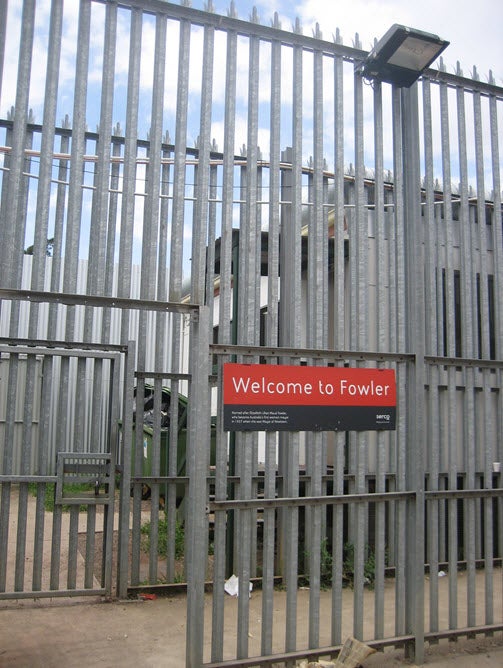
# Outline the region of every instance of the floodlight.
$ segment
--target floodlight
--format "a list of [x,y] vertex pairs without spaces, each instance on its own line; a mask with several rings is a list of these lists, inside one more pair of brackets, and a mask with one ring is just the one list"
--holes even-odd
[[365,78],[392,83],[400,87],[410,87],[450,43],[436,35],[407,27],[399,24],[394,24],[379,41],[357,69]]

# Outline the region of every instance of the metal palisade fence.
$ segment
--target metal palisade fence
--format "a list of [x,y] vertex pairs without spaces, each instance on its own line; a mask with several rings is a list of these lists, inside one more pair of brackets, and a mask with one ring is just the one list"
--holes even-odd
[[[266,26],[255,12],[244,22],[231,5],[227,16],[158,0],[24,2],[0,5],[0,598],[94,594],[123,597],[143,591],[187,586],[187,666],[262,665],[337,654],[348,636],[374,647],[400,646],[420,664],[428,641],[503,630],[502,588],[503,516],[502,476],[503,258],[500,152],[503,90],[494,80],[429,68],[410,90],[362,78],[358,66],[367,55],[360,45],[345,46],[339,33],[331,40],[304,35],[300,24],[284,31],[277,16]],[[224,422],[223,371],[227,363],[314,368],[312,373],[390,371],[396,379],[396,429],[230,430]]]

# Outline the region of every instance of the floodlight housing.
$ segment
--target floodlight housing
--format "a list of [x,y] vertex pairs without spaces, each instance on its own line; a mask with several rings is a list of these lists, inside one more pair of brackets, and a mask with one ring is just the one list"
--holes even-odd
[[410,87],[444,50],[449,45],[448,41],[442,39],[437,35],[421,31],[398,24],[394,24],[379,41],[357,69],[364,78],[387,82],[402,87]]

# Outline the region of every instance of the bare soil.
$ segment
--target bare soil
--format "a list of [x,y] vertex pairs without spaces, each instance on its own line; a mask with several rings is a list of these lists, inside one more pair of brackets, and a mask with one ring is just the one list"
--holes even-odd
[[[0,668],[81,668],[87,666],[134,668],[176,668],[185,666],[186,601],[183,594],[146,601],[108,602],[97,600],[53,600],[0,602]],[[443,642],[428,648],[424,663],[439,668],[494,668],[503,666],[503,635],[499,633],[492,637],[460,640],[456,643]],[[415,665],[405,658],[402,649],[372,655],[364,661],[364,668],[390,668]],[[250,604],[250,643],[255,634],[260,634],[261,597],[259,592],[253,592]],[[232,656],[236,646],[236,636],[226,624],[225,651]],[[229,618],[236,614],[237,601],[228,597]],[[210,626],[211,600],[209,596],[206,602],[206,629]],[[281,610],[284,592],[278,592],[275,607]],[[209,652],[209,634],[205,632],[205,651]],[[281,615],[275,611],[275,624],[281,625]],[[307,605],[299,621],[304,622]]]
[[[153,599],[107,602],[97,597],[0,601],[0,668],[80,668],[84,666],[162,668],[181,667],[185,666],[186,597],[183,593]],[[460,639],[456,642],[443,641],[426,649],[425,664],[443,668],[503,667],[503,632],[498,632],[492,637],[479,636],[472,639]],[[238,599],[225,596],[224,655],[229,659],[236,655]],[[262,597],[260,591],[253,591],[250,599],[249,656],[259,656],[262,625]],[[286,593],[278,590],[274,596],[274,652],[282,652],[286,619]],[[364,660],[365,668],[383,668],[413,665],[400,649],[375,654]],[[307,647],[307,631],[309,627],[309,590],[305,588],[298,591],[298,647]],[[321,645],[329,645],[331,592],[322,592],[320,623]],[[341,614],[344,639],[352,631],[352,592],[348,588],[345,592]],[[205,630],[204,641],[205,661],[210,661],[212,597],[208,593],[205,603]],[[495,623],[503,621],[502,582],[501,569],[494,573]],[[440,580],[441,628],[448,628],[445,624],[448,601],[447,577]],[[484,575],[481,571],[477,576],[478,613],[484,614],[483,600],[485,587]],[[96,535],[95,572],[98,578],[101,572],[102,537],[99,531]],[[390,612],[391,624],[394,619],[394,586],[391,580],[386,586]],[[370,602],[372,592],[367,592],[370,598],[365,607],[366,629],[373,627],[373,606]],[[147,553],[141,553],[141,577],[147,579],[149,563]],[[460,572],[458,585],[460,612],[466,585]],[[79,536],[79,549],[85,552],[85,533]]]

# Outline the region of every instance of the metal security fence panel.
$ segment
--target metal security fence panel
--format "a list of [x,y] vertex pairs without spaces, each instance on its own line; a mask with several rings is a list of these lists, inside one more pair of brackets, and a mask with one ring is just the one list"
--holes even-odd
[[[115,491],[115,471],[117,448],[117,423],[119,411],[120,356],[126,351],[118,348],[44,345],[39,342],[10,340],[1,344],[2,378],[8,379],[2,398],[2,440],[0,476],[1,494],[1,543],[0,598],[12,598],[103,593],[109,596],[112,591],[112,534]],[[93,383],[93,391],[89,394],[84,387]],[[72,412],[74,416],[70,430],[68,417]]]
[[[269,26],[261,23],[256,11],[243,22],[232,4],[227,16],[158,0],[53,2],[23,1],[0,9],[1,53],[17,53],[14,68],[2,56],[0,134],[0,329],[5,338],[116,346],[136,342],[121,372],[120,509],[117,593],[188,580],[187,665],[240,661],[248,665],[337,652],[348,633],[377,646],[406,645],[420,663],[425,641],[474,629],[489,632],[501,627],[501,441],[503,408],[501,394],[503,252],[501,190],[501,87],[472,73],[428,69],[410,89],[362,77],[361,64],[367,55],[357,41],[346,47],[338,31],[333,40],[304,35],[300,23],[285,31],[276,15]],[[396,431],[227,432],[223,429],[221,374],[222,360],[249,363],[394,369],[397,385]],[[0,413],[0,451],[11,475],[35,475],[40,458],[55,465],[55,444],[74,434],[80,451],[97,453],[107,426],[91,418],[108,382],[104,369],[93,372],[92,390],[86,381],[87,361],[53,366],[59,382],[81,390],[81,404],[72,390],[64,420],[58,393],[43,394],[43,361],[31,351],[14,366],[3,357],[0,398],[29,396],[22,410],[6,402]],[[211,650],[204,656],[204,579],[212,580]],[[231,653],[223,640],[229,613],[237,620]],[[238,578],[238,599],[226,598],[225,587],[232,574]],[[184,571],[177,570],[176,533],[183,535]],[[278,631],[275,610],[283,596],[285,625]],[[476,593],[480,574],[484,579],[483,606]],[[166,528],[166,555],[157,555]],[[186,442],[185,471],[177,462]],[[440,602],[448,595],[447,618]]]
[[[494,429],[501,415],[501,363],[463,360],[442,360],[428,359],[428,421],[429,431],[426,472],[425,562],[428,566],[429,634],[463,626],[490,626],[500,619],[501,585],[499,581],[502,553],[501,483],[499,438]],[[448,601],[448,605],[441,606],[442,592]]]

